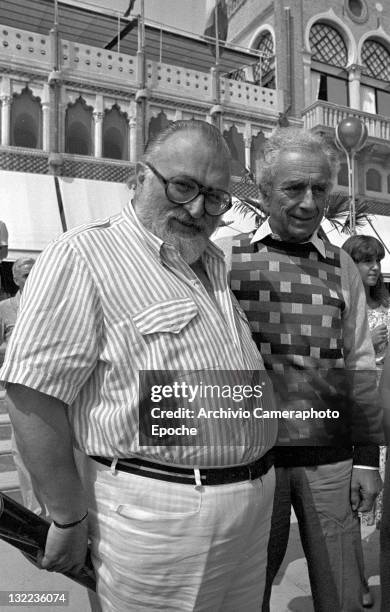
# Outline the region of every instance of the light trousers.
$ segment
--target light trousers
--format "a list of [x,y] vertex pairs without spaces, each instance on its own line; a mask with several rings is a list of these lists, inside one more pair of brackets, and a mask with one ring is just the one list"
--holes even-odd
[[162,481],[114,470],[88,459],[83,479],[89,495],[92,558],[97,576],[97,591],[103,612],[131,612],[159,610],[165,612],[256,612],[260,610],[265,581],[266,558],[274,491],[275,474],[273,467],[261,479],[217,486],[196,486]]

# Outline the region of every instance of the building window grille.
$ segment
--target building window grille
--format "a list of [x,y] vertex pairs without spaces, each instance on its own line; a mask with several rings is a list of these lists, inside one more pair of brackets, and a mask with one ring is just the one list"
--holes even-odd
[[260,86],[275,89],[275,64],[274,45],[272,36],[269,31],[265,31],[260,34],[260,36],[254,48],[259,51],[261,55],[257,64],[255,65],[253,70],[255,83],[259,84]]
[[310,44],[312,52],[312,60],[343,68],[347,65],[348,54],[347,53],[347,48],[343,38],[337,30],[325,23],[320,22],[313,25],[310,32]]
[[381,80],[390,81],[390,53],[384,45],[377,41],[370,39],[363,44],[361,56],[361,60],[364,67],[363,74]]

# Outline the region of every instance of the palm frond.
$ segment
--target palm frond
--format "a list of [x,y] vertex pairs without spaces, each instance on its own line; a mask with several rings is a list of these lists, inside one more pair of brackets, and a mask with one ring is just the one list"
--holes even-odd
[[[330,193],[326,202],[326,209],[325,217],[339,233],[351,234],[349,211],[350,201],[350,197],[343,193]],[[355,223],[356,227],[362,227],[366,224],[369,217],[369,206],[368,202],[362,201],[355,201]]]

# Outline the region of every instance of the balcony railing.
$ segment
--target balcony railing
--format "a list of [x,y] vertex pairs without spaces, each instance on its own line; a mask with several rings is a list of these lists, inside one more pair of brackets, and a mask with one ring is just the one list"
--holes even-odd
[[[104,85],[131,93],[136,91],[142,81],[140,66],[136,56],[73,42],[62,39],[60,46],[60,65],[59,78],[65,81],[76,81],[88,85]],[[146,59],[146,85],[152,94],[170,97],[185,103],[197,101],[211,107],[216,103],[216,83],[217,75],[212,71],[193,70],[181,66],[154,61]],[[49,36],[40,35],[6,26],[0,28],[0,64],[6,64],[8,70],[13,67],[26,69],[30,68],[49,74],[51,70],[51,54],[52,42]],[[246,82],[220,76],[221,103],[231,112],[236,107],[240,107],[240,111],[277,116],[283,109],[282,91],[259,86],[254,83]]]
[[366,125],[368,132],[368,136],[372,138],[389,141],[390,139],[390,118],[361,111],[347,107],[340,106],[323,101],[317,101],[305,110],[303,114],[305,128],[312,129],[316,127],[335,128],[339,122],[349,116],[353,116],[358,118]]

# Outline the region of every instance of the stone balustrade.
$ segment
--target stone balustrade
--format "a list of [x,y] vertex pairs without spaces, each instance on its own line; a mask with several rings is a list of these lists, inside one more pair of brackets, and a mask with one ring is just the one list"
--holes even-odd
[[50,37],[6,26],[0,26],[0,57],[3,61],[12,62],[17,65],[40,67],[48,71],[50,67]]
[[225,105],[243,106],[251,109],[257,109],[257,111],[273,113],[277,114],[283,110],[283,106],[281,98],[281,92],[277,92],[276,90],[262,87],[249,83],[225,78],[221,78],[221,103]]
[[305,127],[309,129],[321,126],[334,129],[338,123],[349,116],[353,116],[358,118],[366,125],[368,132],[368,137],[390,141],[390,119],[361,111],[347,107],[338,106],[324,101],[317,101],[305,110],[303,116]]
[[87,76],[88,80],[93,80],[99,77],[105,81],[127,84],[136,84],[136,57],[120,53],[113,51],[63,40],[61,42],[61,69],[68,77],[80,75]]
[[[140,86],[141,78],[137,57],[104,49],[65,40],[60,40],[59,76],[65,81],[82,81],[85,85],[110,84],[113,88],[134,91]],[[216,102],[215,74],[193,70],[173,65],[146,60],[146,86],[154,96],[162,95],[187,102],[196,102],[213,106]],[[0,26],[0,62],[6,62],[8,66],[26,69],[27,66],[49,73],[51,69],[51,37],[40,35],[10,27]],[[244,111],[277,115],[282,109],[281,91],[260,87],[254,84],[221,77],[220,87],[221,95],[221,104],[231,110],[238,106]]]

